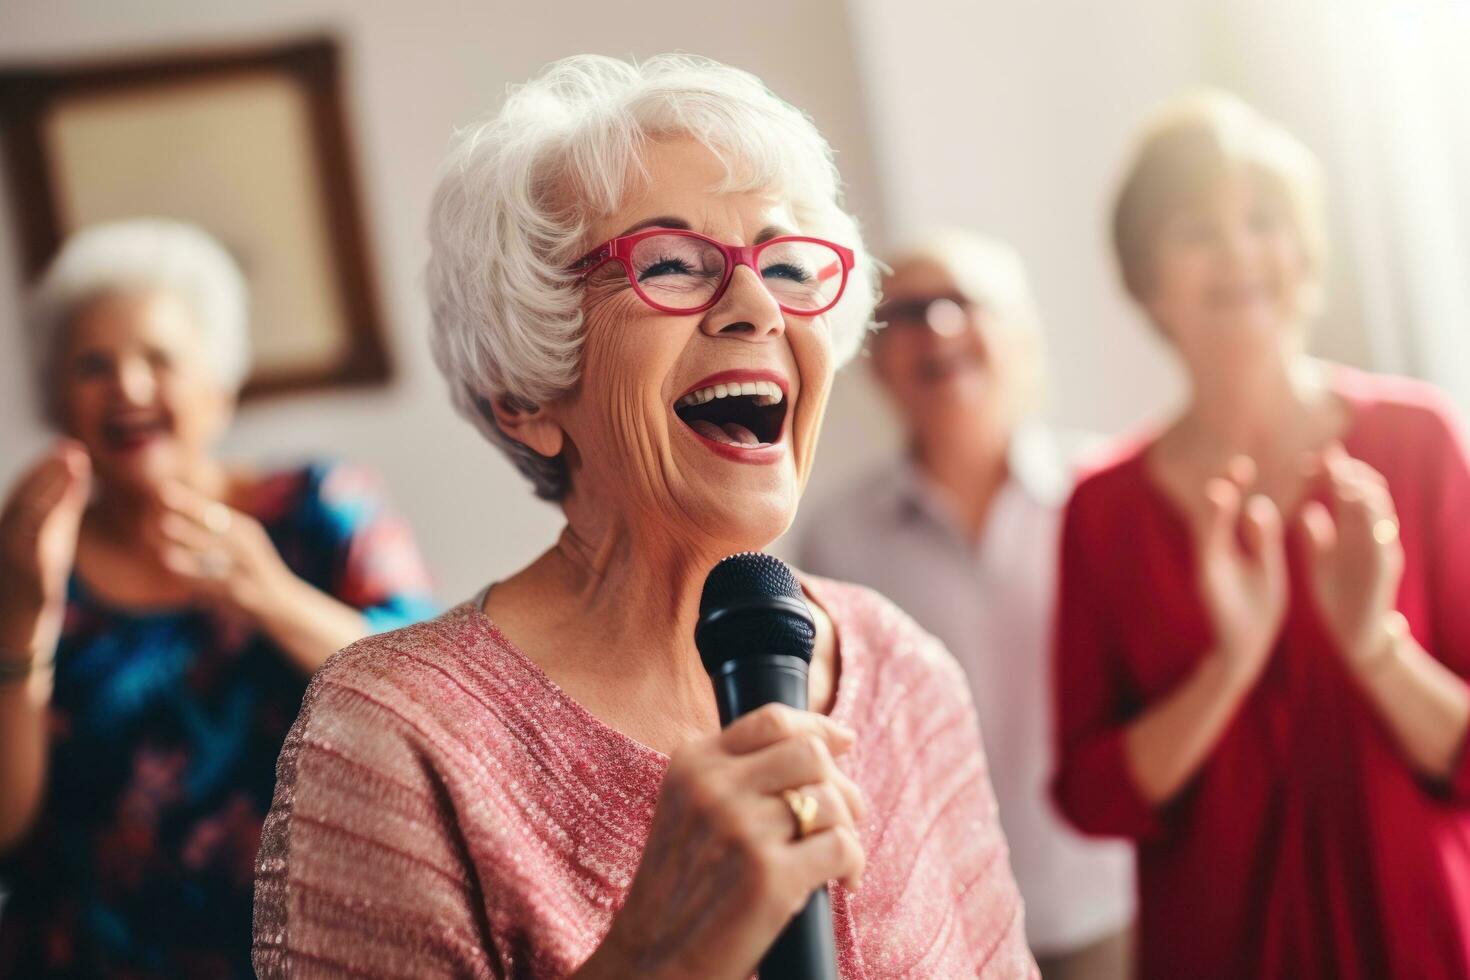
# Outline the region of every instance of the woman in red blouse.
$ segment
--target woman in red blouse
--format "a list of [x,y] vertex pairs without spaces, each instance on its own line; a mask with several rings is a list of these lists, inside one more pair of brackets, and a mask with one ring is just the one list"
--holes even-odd
[[1313,157],[1288,134],[1233,98],[1211,94],[1176,105],[1146,132],[1115,207],[1113,237],[1128,290],[1179,354],[1193,387],[1188,406],[1167,428],[1131,445],[1078,486],[1065,518],[1057,654],[1059,766],[1054,795],[1067,816],[1088,833],[1130,836],[1138,841],[1142,978],[1470,978],[1470,770],[1463,753],[1470,702],[1470,450],[1451,408],[1428,386],[1328,366],[1304,355],[1307,328],[1317,311],[1323,257],[1319,178]]

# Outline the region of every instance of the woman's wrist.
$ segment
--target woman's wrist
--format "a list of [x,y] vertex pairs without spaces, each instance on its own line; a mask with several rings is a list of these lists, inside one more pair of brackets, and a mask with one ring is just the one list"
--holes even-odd
[[0,689],[24,685],[38,674],[50,672],[54,665],[54,658],[50,656],[43,657],[29,652],[0,648]]
[[1242,695],[1253,686],[1263,667],[1268,651],[1246,641],[1221,644],[1206,661],[1207,668],[1214,670],[1217,686],[1224,692],[1237,696]]
[[617,919],[615,918],[611,929],[591,955],[573,975],[574,980],[610,980],[635,975],[645,975],[633,970],[635,957],[628,954],[622,941]]
[[49,672],[54,660],[56,629],[65,610],[48,609],[43,603],[31,608],[28,604],[16,603],[11,596],[12,600],[0,606],[0,689],[25,686],[36,674]]
[[1398,661],[1406,641],[1412,638],[1407,618],[1398,610],[1391,610],[1384,614],[1378,628],[1374,630],[1368,639],[1349,652],[1346,658],[1350,673],[1361,683],[1371,683]]
[[259,574],[256,580],[240,590],[236,601],[244,612],[263,625],[269,625],[290,620],[301,605],[301,588],[303,584],[284,563],[279,561],[271,564]]
[[64,607],[38,600],[33,602],[9,593],[0,602],[0,662],[28,662],[49,659],[54,651],[54,636],[64,614]]
[[[651,955],[649,951],[660,943],[635,920],[630,918],[626,907],[612,921],[608,932],[594,952],[574,975],[575,980],[620,980],[627,977],[638,977],[645,980],[702,980],[709,975],[709,970],[696,968],[686,963],[669,962],[669,957]],[[755,972],[753,968],[744,975]]]

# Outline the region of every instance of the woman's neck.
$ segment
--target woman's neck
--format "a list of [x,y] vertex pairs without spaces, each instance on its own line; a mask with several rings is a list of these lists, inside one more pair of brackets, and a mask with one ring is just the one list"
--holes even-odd
[[705,574],[724,554],[716,546],[671,548],[666,535],[639,534],[633,529],[600,527],[592,534],[571,515],[557,543],[527,568],[490,589],[484,611],[510,639],[571,696],[609,724],[651,746],[667,751],[692,735],[719,727],[712,687],[692,641]]
[[622,646],[629,642],[668,657],[671,670],[688,664],[700,596],[707,571],[723,556],[714,550],[673,548],[660,535],[640,534],[631,529],[588,536],[569,523],[547,557],[567,599],[566,615],[594,630],[599,637]]
[[1192,371],[1193,389],[1189,405],[1161,441],[1159,449],[1165,468],[1195,476],[1220,474],[1233,456],[1247,455],[1257,464],[1259,490],[1285,506],[1299,493],[1300,457],[1343,435],[1348,420],[1345,409],[1331,393],[1324,366],[1298,350],[1285,349],[1228,365],[1201,364]]
[[[555,545],[522,571],[490,588],[483,611],[509,639],[562,689],[607,726],[669,755],[690,739],[718,731],[719,719],[714,692],[694,641],[700,601],[708,571],[723,558],[750,545],[700,535],[686,526],[681,534],[669,526],[635,525],[612,514],[617,510],[603,502],[569,498],[562,502],[568,523]],[[811,710],[826,712],[833,708],[838,682],[837,635],[828,613],[813,601],[816,634],[808,687]]]
[[1233,365],[1199,364],[1191,371],[1192,399],[1182,419],[1227,449],[1245,453],[1258,445],[1270,443],[1275,435],[1314,406],[1320,393],[1320,373],[1313,362],[1297,352],[1272,350]]

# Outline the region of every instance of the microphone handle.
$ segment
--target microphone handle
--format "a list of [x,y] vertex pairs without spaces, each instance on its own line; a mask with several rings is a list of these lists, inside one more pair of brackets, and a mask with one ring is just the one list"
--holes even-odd
[[804,906],[782,931],[760,962],[758,973],[760,980],[838,980],[838,973],[829,896],[826,887],[815,890]]
[[[769,655],[726,662],[718,672],[714,684],[722,726],[767,703],[779,702],[804,711],[808,705],[808,663],[800,658],[786,655]],[[806,904],[784,928],[762,959],[758,970],[759,980],[839,980],[829,896],[826,887],[815,890]]]

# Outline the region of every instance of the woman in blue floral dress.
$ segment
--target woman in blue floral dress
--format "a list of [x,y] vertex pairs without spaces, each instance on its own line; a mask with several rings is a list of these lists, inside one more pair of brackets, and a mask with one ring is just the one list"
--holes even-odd
[[167,222],[134,221],[87,230],[67,244],[38,289],[30,322],[40,382],[49,415],[66,437],[19,479],[0,512],[0,886],[0,977],[249,977],[253,867],[263,819],[271,803],[277,757],[311,674],[333,651],[365,635],[414,621],[432,613],[427,577],[409,531],[387,506],[379,480],[359,467],[322,463],[276,470],[234,466],[213,458],[248,362],[243,281],[223,249],[198,230]]

